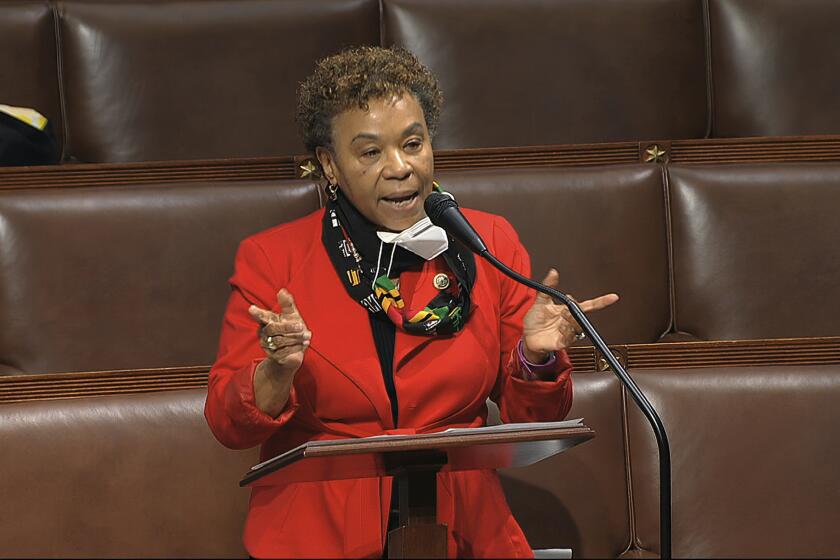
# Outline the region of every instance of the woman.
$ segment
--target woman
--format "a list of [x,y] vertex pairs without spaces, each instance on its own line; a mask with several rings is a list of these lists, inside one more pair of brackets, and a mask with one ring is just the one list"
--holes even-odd
[[[565,351],[579,332],[567,309],[513,282],[435,229],[421,239],[390,243],[395,235],[424,220],[423,201],[435,186],[431,140],[442,102],[435,78],[407,51],[359,47],[325,59],[300,87],[298,117],[308,148],[316,154],[328,184],[326,209],[247,238],[239,247],[217,360],[210,375],[205,414],[216,437],[232,449],[260,446],[263,460],[310,440],[361,437],[387,433],[422,433],[485,424],[488,396],[498,402],[502,420],[516,422],[558,420],[566,416],[572,401],[571,365]],[[244,535],[245,545],[252,556],[381,557],[392,515],[392,480],[385,478],[297,484],[253,489]],[[449,527],[449,556],[531,556],[531,550],[509,510],[494,471],[469,471],[441,475],[438,490],[438,520]],[[509,223],[500,217],[473,211],[464,211],[495,255],[522,274],[530,275],[529,258]],[[603,308],[618,299],[613,293],[581,304],[585,311]],[[555,286],[559,275],[552,269],[543,282]]]

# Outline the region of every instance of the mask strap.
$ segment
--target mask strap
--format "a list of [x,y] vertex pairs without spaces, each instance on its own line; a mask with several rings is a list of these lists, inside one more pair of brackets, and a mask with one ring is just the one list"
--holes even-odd
[[392,245],[392,251],[389,263],[386,274],[390,279],[390,274],[394,258],[396,248],[397,244],[395,243],[393,244]]
[[379,253],[377,260],[376,269],[373,276],[373,280],[371,284],[371,290],[373,291],[375,288],[375,284],[380,267],[383,248],[384,242],[380,241]]

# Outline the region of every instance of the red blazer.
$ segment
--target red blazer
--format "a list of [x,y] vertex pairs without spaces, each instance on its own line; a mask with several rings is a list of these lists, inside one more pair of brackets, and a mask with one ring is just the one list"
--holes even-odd
[[[458,334],[439,338],[413,336],[397,330],[394,361],[400,426],[395,428],[366,310],[348,296],[321,242],[322,210],[295,221],[269,229],[243,241],[237,254],[231,294],[223,324],[218,357],[210,375],[205,414],[212,431],[222,444],[237,449],[261,445],[261,459],[269,458],[309,440],[359,437],[387,433],[419,433],[486,424],[488,395],[498,403],[503,421],[520,422],[563,419],[572,401],[571,365],[564,351],[558,358],[560,374],[556,382],[526,381],[511,374],[517,363],[509,358],[521,335],[523,317],[534,299],[533,291],[509,280],[478,257],[470,320]],[[390,478],[303,483],[253,489],[244,532],[244,543],[250,555],[277,557],[381,557],[386,530],[391,488]],[[533,554],[519,526],[511,515],[495,471],[469,471],[439,475],[438,519],[449,526],[449,556],[529,557]],[[256,337],[257,326],[246,311],[251,303],[278,311],[276,292],[283,286],[290,291],[313,336],[302,366],[296,375],[288,403],[277,419],[268,416],[255,406],[253,383],[254,367],[265,357]],[[494,254],[522,274],[530,275],[530,260],[511,225],[501,217],[474,211],[464,211]],[[421,272],[405,272],[400,279],[403,296],[410,309],[436,294],[432,281],[436,273],[449,271],[441,258],[426,263]]]

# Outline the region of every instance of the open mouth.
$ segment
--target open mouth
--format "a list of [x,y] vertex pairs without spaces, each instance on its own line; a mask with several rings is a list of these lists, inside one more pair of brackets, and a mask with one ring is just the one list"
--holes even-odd
[[416,199],[418,198],[419,194],[416,190],[411,192],[402,194],[397,194],[384,197],[382,200],[399,209],[411,206]]

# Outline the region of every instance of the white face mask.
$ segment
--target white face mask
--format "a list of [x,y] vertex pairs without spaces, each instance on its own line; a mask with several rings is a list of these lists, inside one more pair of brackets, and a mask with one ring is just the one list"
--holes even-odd
[[448,237],[445,231],[441,228],[432,224],[430,219],[426,217],[407,229],[397,233],[378,231],[377,235],[382,242],[395,244],[427,260],[432,260],[448,249]]

